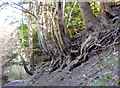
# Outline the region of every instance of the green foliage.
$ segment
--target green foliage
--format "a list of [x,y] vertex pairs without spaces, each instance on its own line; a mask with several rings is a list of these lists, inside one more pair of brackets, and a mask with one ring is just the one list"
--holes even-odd
[[[77,4],[73,7],[72,12],[70,17],[69,15],[70,19],[68,23],[68,28],[75,28],[80,25],[84,23],[84,21],[80,12],[80,10],[78,4]],[[91,8],[93,12],[96,16],[100,15],[100,3],[96,1],[97,2],[93,1],[90,1]],[[73,6],[73,2],[66,2],[65,10],[64,21],[66,21],[66,19],[71,7],[72,4]]]
[[51,64],[51,61],[47,61],[45,64],[46,66]]
[[24,24],[22,24],[16,28],[20,31],[21,36],[20,40],[21,38],[21,48],[25,46],[26,47],[28,47],[28,29],[27,24],[22,23]]
[[39,49],[38,37],[37,31],[36,28],[33,32],[33,45],[34,47],[38,47]]
[[[16,61],[17,62],[14,61],[10,63],[12,64],[10,65],[13,65],[24,66],[23,63],[23,61],[18,61],[20,62]],[[28,62],[26,62],[26,65],[28,65]]]
[[93,80],[92,82],[87,85],[88,86],[105,86],[105,84],[101,81],[97,80]]
[[62,77],[61,79],[60,77],[60,81],[64,80],[65,78],[66,77]]
[[105,81],[108,81],[112,78],[110,76],[106,76]]
[[8,80],[8,76],[6,75],[2,75],[2,79],[3,81],[7,81]]
[[101,79],[103,79],[105,78],[101,75],[99,75],[100,80]]
[[[70,17],[70,21],[68,23],[68,28],[74,28],[78,26],[79,25],[84,23],[84,21],[81,14],[78,4],[76,4],[73,8],[71,16],[68,17]],[[93,12],[96,16],[100,15],[100,4],[97,0],[96,2],[94,1],[90,1],[91,8]],[[64,21],[66,21],[67,16],[69,12],[71,5],[73,5],[73,2],[66,2],[65,11]]]
[[19,53],[12,53],[9,58],[12,59],[13,59],[17,58],[18,54]]
[[104,77],[100,75],[99,76],[99,77],[101,80],[108,81],[112,78],[108,75],[105,77]]
[[23,30],[27,30],[28,29],[27,24],[23,24],[25,23],[21,24],[19,24],[21,25],[17,27],[18,29],[22,31]]
[[[74,2],[66,2],[64,16],[64,22],[67,26],[68,30],[67,31],[69,36],[72,36],[76,33],[80,31],[85,28],[85,24],[80,11],[78,4],[74,4]],[[99,16],[100,14],[100,3],[96,1],[97,2],[93,1],[95,2],[91,1],[90,2],[91,8],[93,13],[95,16]],[[69,17],[68,18],[69,13],[71,13]],[[68,21],[67,23],[67,19],[69,19]],[[73,4],[74,6],[73,7],[72,6]],[[72,8],[72,9],[71,10],[71,6]]]
[[[118,62],[119,58],[115,57],[117,58],[114,58],[105,62],[104,63],[104,64],[109,63],[110,64],[116,62]],[[105,57],[105,59],[106,59],[106,58]]]
[[[20,41],[21,39],[21,48],[24,47],[28,47],[28,28],[27,24],[22,24],[16,28],[20,31],[21,36]],[[33,46],[35,47],[39,47],[38,40],[37,30],[35,28],[33,31]]]
[[20,0],[18,4],[26,4],[27,3],[26,0],[22,0],[21,2]]
[[[71,15],[70,17],[69,15],[70,19],[68,23],[68,28],[75,28],[79,25],[84,22],[82,18],[78,4],[76,4],[73,8]],[[70,8],[73,3],[74,2],[66,2],[65,10],[65,14],[64,19],[65,19],[66,19],[69,12]],[[65,21],[65,20],[64,20],[64,21]]]
[[95,16],[99,16],[100,14],[100,3],[97,1],[93,1],[91,0],[90,3],[92,11],[93,12]]

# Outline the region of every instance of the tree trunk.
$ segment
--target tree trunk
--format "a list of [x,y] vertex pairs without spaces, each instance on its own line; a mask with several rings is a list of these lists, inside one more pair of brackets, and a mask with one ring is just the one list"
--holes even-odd
[[57,21],[58,25],[58,26],[60,34],[62,47],[66,48],[66,49],[70,46],[69,42],[69,38],[68,40],[65,30],[65,27],[63,19],[63,11],[64,13],[63,9],[64,7],[63,2],[59,2],[61,1],[57,2],[56,3],[56,14],[58,22]]
[[64,38],[66,38],[65,30],[63,20],[63,2],[56,2],[56,14],[58,22],[59,29],[60,33],[61,38],[62,36],[63,43],[65,43]]
[[101,11],[101,15],[104,16],[105,15],[104,11],[107,11],[111,9],[111,5],[112,6],[116,5],[116,2],[113,0],[113,2],[104,2],[104,0],[102,0],[100,3]]
[[[34,61],[33,48],[33,35],[32,22],[32,17],[30,13],[28,16],[28,39],[29,47],[29,51],[30,65],[30,71],[34,71],[35,70],[34,67]],[[32,14],[32,3],[29,3],[29,9]]]
[[42,6],[40,6],[41,4],[42,3],[36,0],[35,1],[35,9],[36,21],[37,31],[38,35],[38,39],[41,50],[43,50],[43,52],[47,54],[48,53],[47,48],[45,44],[45,39],[43,38],[44,34],[43,36],[43,30],[41,30],[41,26],[39,20],[40,22],[40,19],[41,15],[40,17],[41,13],[40,7]]
[[94,31],[98,32],[103,30],[104,28],[101,26],[99,21],[95,15],[93,14],[91,9],[90,4],[89,2],[78,2],[79,7],[83,18],[85,22],[87,28],[89,28],[93,27],[95,30]]

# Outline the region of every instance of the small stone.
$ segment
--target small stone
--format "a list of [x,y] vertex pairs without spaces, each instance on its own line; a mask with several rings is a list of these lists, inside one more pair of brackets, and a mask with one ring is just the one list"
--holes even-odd
[[86,77],[85,73],[84,75],[83,73],[83,77]]

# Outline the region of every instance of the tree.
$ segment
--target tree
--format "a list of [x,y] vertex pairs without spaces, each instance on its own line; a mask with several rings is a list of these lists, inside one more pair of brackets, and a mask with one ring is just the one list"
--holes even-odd
[[[30,65],[30,71],[33,71],[34,73],[35,68],[34,67],[35,63],[34,65],[34,58],[33,45],[33,33],[32,22],[32,18],[33,18],[29,13],[28,16],[28,39],[29,47],[29,51]],[[32,8],[32,3],[30,1],[29,6],[29,12],[33,13],[32,9],[33,7]]]
[[42,12],[41,14],[42,8],[41,10],[42,3],[37,0],[34,0],[35,2],[34,10],[36,18],[35,19],[37,28],[38,38],[40,47],[43,51],[44,52],[47,54],[48,50],[47,52],[47,49],[45,42],[45,38],[44,40],[43,35],[44,34],[40,23],[41,23],[41,16]]
[[101,0],[100,4],[101,10],[101,15],[105,16],[103,15],[105,14],[104,11],[106,11],[110,10],[111,6],[117,5],[117,1],[116,3],[115,0],[112,1],[114,2],[106,2],[103,0]]
[[[33,37],[32,30],[32,26],[31,28],[32,22],[32,20],[35,19],[38,36],[39,44],[41,49],[46,55],[50,56],[50,59],[54,60],[52,64],[51,62],[52,69],[49,71],[54,71],[59,68],[62,69],[66,66],[68,66],[70,70],[77,65],[85,61],[88,55],[91,50],[91,48],[88,50],[89,47],[93,45],[94,46],[96,40],[98,36],[98,35],[104,28],[101,24],[99,20],[93,13],[91,9],[90,4],[89,2],[79,2],[78,0],[78,3],[81,13],[86,25],[87,30],[90,31],[90,35],[89,33],[86,40],[84,36],[84,40],[86,41],[82,41],[82,39],[79,41],[73,37],[73,38],[68,38],[65,31],[66,29],[63,19],[64,6],[62,1],[58,0],[60,1],[53,3],[43,2],[37,1],[39,0],[35,0],[30,2],[29,3],[29,8],[30,10],[28,11],[24,9],[22,11],[24,10],[25,12],[29,13],[28,21],[29,19],[28,25],[29,29],[29,33],[31,33],[31,37],[29,34],[29,43],[30,51],[31,65],[34,64],[32,54],[33,56],[33,40],[32,35]],[[31,9],[35,10],[34,11],[34,13],[31,12]],[[32,7],[31,8],[31,4],[32,2],[34,6]],[[76,47],[77,45],[77,49],[73,49]],[[75,54],[77,55],[73,55],[73,53]],[[74,6],[70,7],[73,8],[73,7]],[[34,16],[34,18],[31,17]],[[78,42],[79,44],[76,43]],[[71,40],[73,39],[73,41]],[[81,34],[82,36],[82,33]]]
[[90,4],[89,2],[79,2],[78,0],[78,4],[83,18],[85,22],[87,28],[89,28],[93,27],[94,28],[96,32],[102,31],[104,28],[101,26],[99,21],[96,16],[92,13],[91,9]]

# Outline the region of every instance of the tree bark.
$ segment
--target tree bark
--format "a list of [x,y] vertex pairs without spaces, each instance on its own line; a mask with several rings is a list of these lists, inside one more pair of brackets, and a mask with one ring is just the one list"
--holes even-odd
[[97,18],[93,13],[91,9],[90,4],[89,2],[78,2],[79,7],[83,18],[85,22],[87,28],[89,28],[93,27],[95,30],[94,31],[98,32],[103,30],[104,29],[100,24],[99,20]]
[[39,1],[35,0],[34,0],[35,2],[35,10],[36,20],[35,18],[36,22],[37,30],[38,35],[38,39],[41,50],[43,50],[43,52],[47,54],[48,53],[47,48],[45,44],[45,39],[43,37],[43,31],[41,30],[40,21],[39,23],[40,19],[41,16],[39,15],[41,15],[40,8],[41,3]]
[[107,11],[111,9],[111,6],[117,5],[116,4],[115,0],[112,1],[114,2],[106,2],[103,0],[100,2],[101,11],[100,12],[103,17],[105,15],[104,11]]
[[[71,62],[73,59],[70,53],[71,42],[68,38],[65,31],[65,25],[63,19],[63,10],[64,6],[62,1],[61,3],[60,0],[58,1],[60,2],[56,2],[56,13],[57,19],[58,23],[57,21],[59,30],[60,33],[61,41],[62,46],[61,44],[62,49],[61,52],[63,56],[62,59],[66,57],[66,60],[67,58],[68,62]],[[65,61],[65,60],[64,59],[64,61]]]
[[[30,13],[28,16],[28,39],[29,47],[29,51],[30,65],[30,70],[32,71],[36,70],[34,68],[34,61],[33,48],[33,35],[32,22],[32,17]],[[29,10],[32,14],[32,3],[29,3]]]
[[63,20],[63,2],[56,2],[56,14],[58,22],[58,24],[60,32],[63,42],[64,42],[63,36],[64,37],[66,37],[64,25]]
[[57,21],[58,25],[58,26],[60,34],[61,39],[61,43],[63,47],[68,48],[69,46],[69,39],[67,37],[65,30],[65,26],[63,20],[63,9],[64,7],[63,2],[58,1],[60,2],[56,2],[56,13],[57,19],[58,23]]

